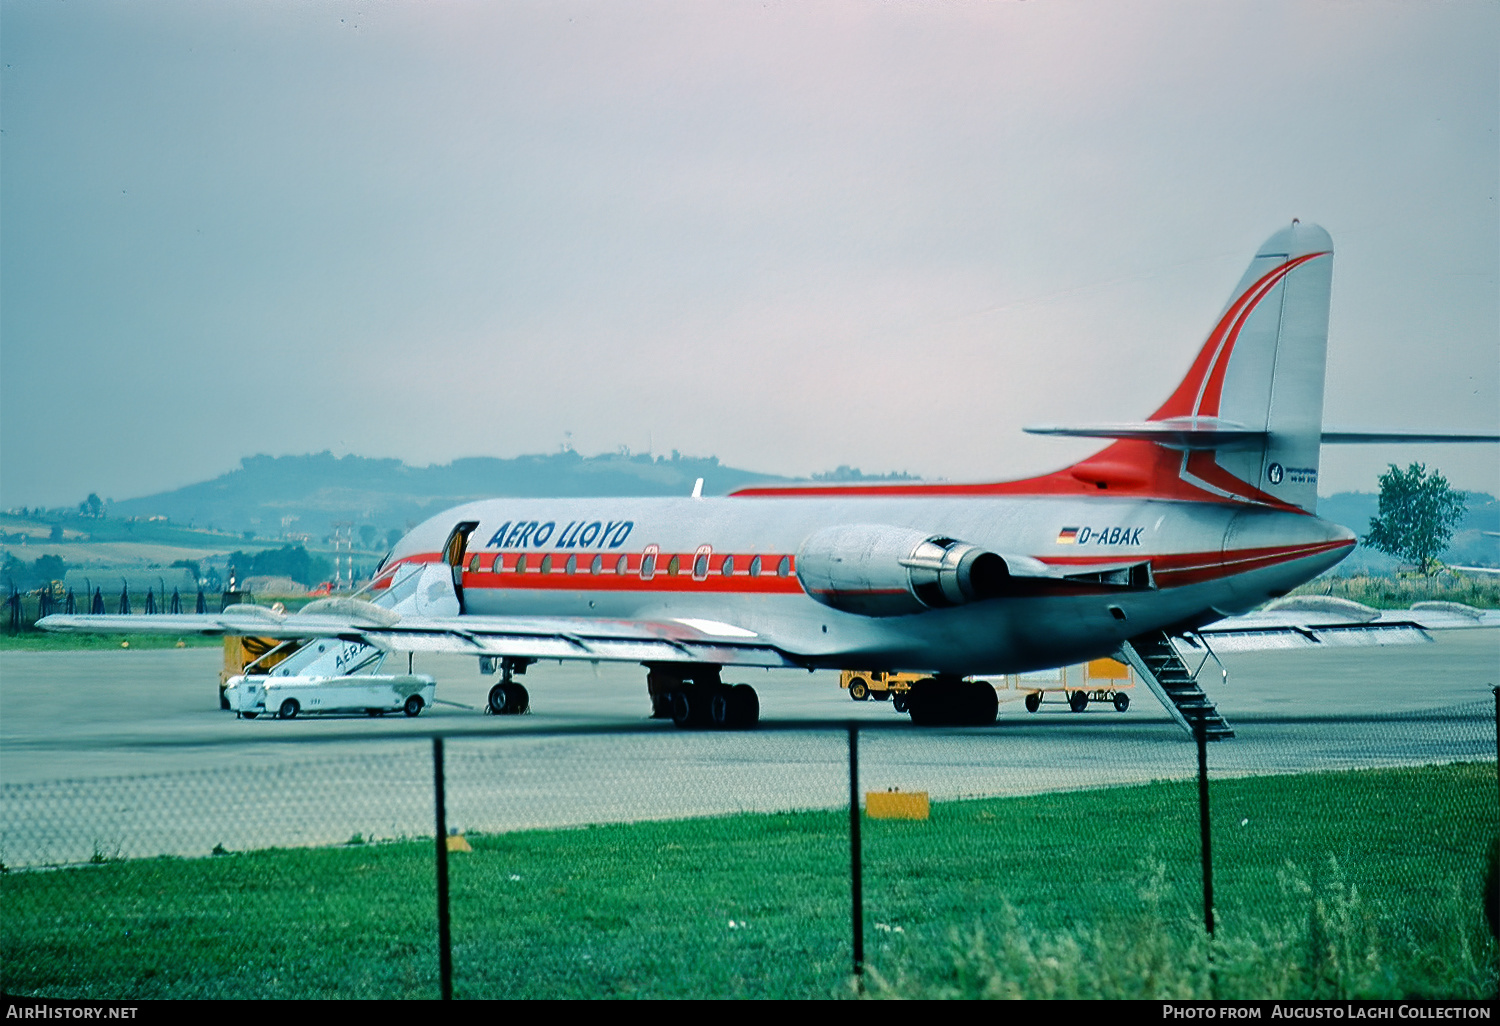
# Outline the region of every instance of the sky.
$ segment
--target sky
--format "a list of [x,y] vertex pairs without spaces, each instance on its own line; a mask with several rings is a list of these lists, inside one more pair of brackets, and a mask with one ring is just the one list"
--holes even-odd
[[[1090,441],[1025,436],[1022,425],[1141,420],[1173,390],[1259,243],[1294,217],[1324,225],[1336,244],[1324,426],[1348,430],[1500,431],[1500,5],[1483,2],[816,2],[196,3],[4,0],[0,31],[0,508],[139,496],[209,479],[251,455],[332,451],[426,463],[540,452],[680,451],[763,472],[801,476],[843,465],[957,480],[995,480],[1052,470],[1094,451]],[[1373,489],[1387,463],[1427,462],[1460,488],[1500,493],[1496,446],[1325,447],[1320,493]]]

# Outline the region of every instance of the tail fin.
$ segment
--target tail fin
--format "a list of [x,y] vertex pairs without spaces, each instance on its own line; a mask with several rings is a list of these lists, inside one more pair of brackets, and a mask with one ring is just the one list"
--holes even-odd
[[[1332,260],[1332,240],[1321,227],[1294,222],[1261,245],[1182,382],[1146,423],[1070,428],[1027,428],[1036,433],[1115,438],[1125,441],[1070,469],[1071,475],[1089,480],[1143,474],[1156,486],[1172,491],[1185,484],[1190,494],[1298,507],[1312,513],[1316,507]],[[1141,442],[1185,452],[1177,459]]]
[[1255,491],[1311,512],[1316,510],[1333,248],[1330,236],[1321,227],[1294,222],[1262,244],[1183,382],[1150,420],[1206,417],[1241,425],[1260,435],[1248,444],[1190,454],[1182,476],[1191,483],[1240,495],[1247,484]]

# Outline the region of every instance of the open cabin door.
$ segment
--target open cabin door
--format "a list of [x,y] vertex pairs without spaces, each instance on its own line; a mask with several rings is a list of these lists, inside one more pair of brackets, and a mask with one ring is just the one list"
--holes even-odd
[[454,592],[457,599],[460,615],[466,611],[462,581],[464,565],[469,537],[478,528],[478,522],[467,521],[456,524],[444,545],[443,558],[450,568]]

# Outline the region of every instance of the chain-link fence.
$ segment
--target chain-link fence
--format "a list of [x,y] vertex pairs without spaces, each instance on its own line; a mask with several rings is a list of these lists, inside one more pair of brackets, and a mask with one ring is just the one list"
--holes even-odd
[[468,997],[949,995],[1218,997],[1487,996],[1495,991],[1495,941],[1481,909],[1487,853],[1497,834],[1496,708],[1486,703],[1419,714],[1330,720],[1239,717],[1240,739],[1207,746],[1203,789],[1197,747],[1161,724],[1099,727],[1061,761],[1053,738],[1003,729],[925,730],[891,724],[767,724],[752,732],[684,732],[652,723],[616,728],[447,732],[443,738],[372,734],[357,754],[327,754],[320,740],[259,748],[216,744],[213,770],[6,786],[0,806],[5,992],[66,997]]

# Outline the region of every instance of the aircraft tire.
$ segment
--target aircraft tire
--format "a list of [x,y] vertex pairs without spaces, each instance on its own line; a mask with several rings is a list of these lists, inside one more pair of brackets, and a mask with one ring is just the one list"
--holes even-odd
[[295,719],[301,709],[297,701],[289,698],[283,702],[279,708],[278,715],[279,719]]
[[508,701],[508,695],[505,685],[496,683],[490,690],[488,694],[486,712],[495,715],[501,715],[505,714]]
[[505,687],[507,698],[504,714],[509,715],[522,715],[529,712],[529,692],[523,685],[513,682]]
[[671,692],[672,718],[675,725],[683,729],[700,726],[707,717],[703,707],[706,703],[696,687],[690,686]]
[[707,687],[709,720],[713,727],[721,729],[731,729],[738,726],[732,688],[721,683]]
[[1069,699],[1069,705],[1071,710],[1075,713],[1081,713],[1087,708],[1088,702],[1088,697],[1086,692],[1082,691],[1074,691]]
[[937,725],[943,722],[943,707],[948,704],[942,700],[947,696],[938,693],[937,682],[931,678],[925,678],[913,683],[906,697],[906,706],[914,725],[928,726]]
[[1113,698],[1113,705],[1117,712],[1124,713],[1129,707],[1130,703],[1130,699],[1129,695],[1122,692],[1117,692]]
[[755,727],[758,723],[760,710],[758,695],[752,686],[742,683],[730,687],[730,701],[733,712],[733,725],[741,730]]
[[998,697],[993,686],[986,681],[974,681],[968,686],[965,705],[970,714],[966,719],[971,725],[988,726],[995,723],[998,713]]
[[1041,702],[1041,692],[1033,692],[1026,695],[1024,702],[1026,710],[1030,713],[1036,713],[1039,709]]

